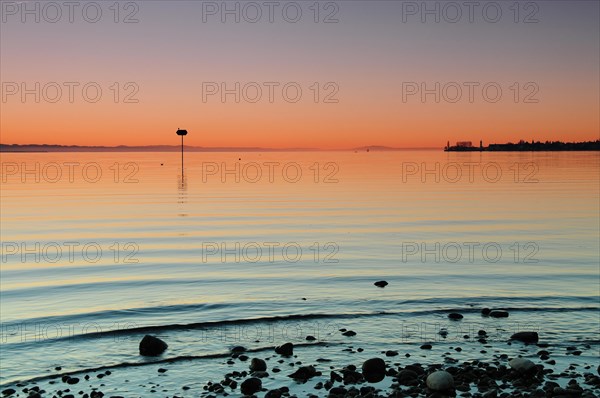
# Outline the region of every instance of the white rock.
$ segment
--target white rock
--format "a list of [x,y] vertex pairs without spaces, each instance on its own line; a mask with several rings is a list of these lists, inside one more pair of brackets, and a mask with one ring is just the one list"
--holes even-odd
[[426,382],[427,387],[432,390],[437,391],[446,391],[454,389],[454,383],[453,376],[449,373],[445,371],[437,371],[432,373],[427,377]]
[[509,361],[509,366],[517,371],[524,373],[529,371],[535,367],[535,364],[531,361],[527,359],[517,357]]

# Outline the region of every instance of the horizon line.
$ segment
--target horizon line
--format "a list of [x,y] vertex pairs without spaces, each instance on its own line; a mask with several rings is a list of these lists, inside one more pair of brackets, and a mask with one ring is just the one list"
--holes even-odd
[[[224,152],[233,151],[302,151],[364,151],[368,150],[391,151],[407,150],[430,149],[443,149],[443,146],[403,147],[393,147],[381,145],[370,145],[348,148],[331,148],[309,147],[275,147],[243,146],[239,147],[231,146],[206,146],[184,145],[185,149],[199,152],[204,151],[220,151]],[[150,145],[114,145],[110,146],[104,145],[74,145],[52,144],[6,144],[0,143],[0,152],[7,152],[2,149],[16,148],[36,148],[52,150],[69,150],[73,151],[77,150],[118,151],[134,150],[143,151],[143,150],[152,151],[152,149],[161,149],[164,151],[177,151],[181,150],[181,145],[166,145],[162,144]]]

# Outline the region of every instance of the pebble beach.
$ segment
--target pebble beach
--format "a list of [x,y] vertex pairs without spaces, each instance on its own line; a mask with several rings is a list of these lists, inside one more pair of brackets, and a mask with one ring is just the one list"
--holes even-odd
[[[490,341],[487,330],[478,330],[476,336],[463,335],[464,343],[449,346],[442,343],[449,333],[446,328],[439,329],[440,342],[404,346],[400,349],[392,345],[381,351],[368,351],[360,347],[361,338],[355,331],[342,328],[337,331],[346,341],[331,345],[308,334],[304,343],[295,344],[288,342],[278,346],[250,349],[243,346],[227,347],[227,352],[209,357],[184,356],[169,358],[169,343],[152,335],[145,335],[139,344],[139,362],[66,373],[58,366],[48,376],[3,386],[2,397],[120,398],[139,397],[210,397],[239,396],[272,398],[277,397],[559,397],[574,397],[591,398],[600,396],[600,366],[597,361],[598,343],[561,347],[544,342],[544,336],[532,331],[522,331],[514,334],[506,341]],[[480,317],[509,318],[507,311],[483,308]],[[196,367],[210,367],[211,378],[194,377]],[[450,322],[462,322],[463,314],[452,312],[447,315]],[[333,351],[342,351],[341,360],[334,361],[326,354]],[[473,356],[478,351],[480,359],[464,360],[465,356]],[[180,386],[169,381],[172,373],[180,382]]]

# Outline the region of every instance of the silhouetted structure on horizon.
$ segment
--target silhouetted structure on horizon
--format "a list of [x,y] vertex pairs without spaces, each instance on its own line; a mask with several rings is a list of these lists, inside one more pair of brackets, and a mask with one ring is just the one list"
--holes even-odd
[[522,140],[517,143],[494,144],[484,147],[481,140],[479,147],[468,146],[463,142],[459,142],[454,146],[450,146],[449,141],[444,150],[448,152],[475,151],[560,151],[600,151],[600,140],[583,142],[577,142],[545,141],[547,142],[533,141],[529,142]]

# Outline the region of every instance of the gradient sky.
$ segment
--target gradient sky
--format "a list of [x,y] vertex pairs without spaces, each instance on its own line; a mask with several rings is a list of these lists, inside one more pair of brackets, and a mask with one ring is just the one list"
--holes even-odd
[[[521,140],[598,140],[600,129],[600,9],[598,1],[537,1],[536,23],[521,22],[533,9],[520,2],[519,24],[514,22],[514,1],[498,1],[503,13],[498,23],[487,22],[482,15],[482,5],[476,8],[472,24],[464,7],[460,22],[450,23],[443,16],[437,24],[430,15],[424,24],[418,15],[402,15],[408,1],[337,1],[337,23],[315,23],[310,1],[298,1],[304,14],[298,23],[285,22],[282,15],[283,1],[275,8],[274,23],[269,23],[266,6],[258,23],[235,22],[232,15],[222,24],[220,15],[202,15],[207,1],[138,1],[137,23],[115,23],[111,2],[100,2],[104,14],[97,24],[84,21],[82,14],[83,1],[70,24],[66,7],[57,23],[35,22],[32,15],[23,24],[20,12],[25,3],[34,8],[36,2],[20,2],[16,16],[11,13],[13,2],[2,1],[3,19],[0,28],[0,79],[3,85],[0,122],[2,144],[142,145],[177,144],[176,128],[188,128],[187,144],[202,146],[244,146],[346,148],[365,145],[384,145],[398,147],[442,147],[448,141],[501,142]],[[273,103],[268,102],[266,86],[259,103],[234,102],[231,94],[223,104],[218,94],[203,102],[203,86],[207,82],[225,83],[278,82]],[[418,94],[403,101],[403,83],[419,83],[478,82],[473,103],[469,103],[467,87],[458,103],[435,103],[431,94],[423,104]],[[31,89],[36,84],[79,82],[70,104],[66,85],[58,103],[34,102],[34,96],[6,95],[9,85],[25,83]],[[310,86],[318,81],[323,96],[326,82],[336,83],[338,103],[315,103]],[[138,103],[115,103],[110,86],[118,82],[123,96],[126,82],[136,83]],[[518,81],[523,96],[532,91],[524,86],[531,81],[539,88],[534,103],[514,102],[511,86]],[[104,90],[98,103],[87,103],[81,95],[81,85],[94,81]],[[294,81],[304,90],[298,103],[285,102],[281,94],[281,85]],[[481,95],[481,85],[495,81],[504,92],[497,103],[486,102]],[[321,20],[335,8],[320,2]],[[134,9],[121,2],[121,20]]]

